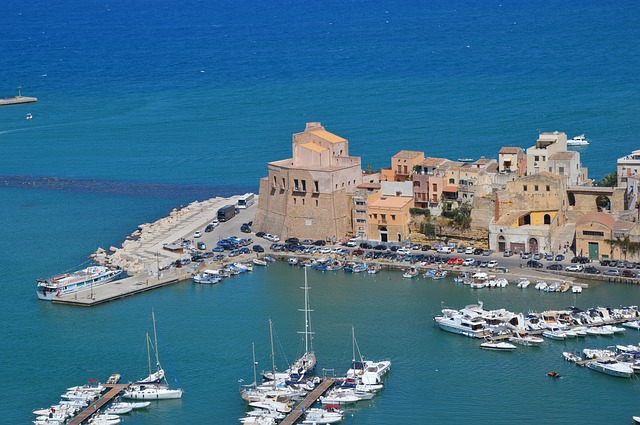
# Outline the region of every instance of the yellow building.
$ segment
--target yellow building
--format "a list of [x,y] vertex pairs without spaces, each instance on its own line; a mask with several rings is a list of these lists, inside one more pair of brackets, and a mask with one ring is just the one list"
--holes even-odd
[[410,216],[410,210],[414,205],[413,195],[410,181],[404,191],[394,186],[389,186],[385,184],[387,182],[381,182],[382,189],[368,197],[368,223],[369,227],[368,236],[370,239],[377,240],[384,242],[401,242],[408,239],[410,232],[409,228]]
[[391,168],[383,169],[381,171],[381,176],[382,180],[400,182],[410,180],[416,166],[420,165],[425,160],[424,152],[403,150],[392,156]]

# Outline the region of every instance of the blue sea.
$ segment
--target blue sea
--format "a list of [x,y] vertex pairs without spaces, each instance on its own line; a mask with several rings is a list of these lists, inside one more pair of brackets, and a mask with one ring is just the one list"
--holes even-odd
[[[281,264],[213,287],[196,287],[187,282],[95,308],[80,309],[39,302],[34,293],[35,279],[81,265],[96,248],[117,245],[141,223],[157,220],[173,208],[199,199],[255,191],[269,161],[291,157],[291,134],[302,131],[307,121],[320,121],[330,131],[350,140],[350,154],[361,156],[364,167],[389,167],[391,156],[404,148],[439,157],[496,157],[501,145],[531,147],[541,131],[564,131],[571,137],[584,133],[593,143],[580,151],[583,164],[596,181],[614,170],[616,159],[638,148],[640,94],[640,3],[632,1],[358,1],[331,0],[322,2],[201,0],[0,1],[0,96],[38,96],[38,103],[0,108],[0,207],[2,246],[0,261],[3,330],[0,416],[6,424],[30,423],[32,409],[54,403],[66,387],[119,372],[130,381],[146,374],[145,332],[151,330],[151,308],[156,310],[163,364],[185,389],[183,400],[153,404],[149,411],[124,418],[125,424],[237,423],[245,408],[238,394],[238,380],[252,381],[251,343],[255,342],[260,367],[269,368],[268,318],[272,318],[284,353],[293,360],[299,347],[302,272]],[[520,349],[515,353],[481,353],[476,342],[434,329],[432,319],[442,306],[459,307],[482,298],[486,306],[528,312],[552,307],[637,304],[638,288],[601,284],[579,295],[546,295],[509,288],[501,292],[472,293],[449,282],[405,282],[397,274],[383,273],[375,277],[311,274],[316,351],[322,367],[343,371],[351,358],[351,324],[355,325],[360,348],[371,358],[390,357],[394,364],[386,389],[370,403],[349,409],[345,424],[433,423],[521,424],[623,424],[640,413],[638,381],[605,377],[562,363],[562,350],[638,342],[640,334],[585,342],[549,343],[539,349]],[[563,376],[552,382],[545,375],[552,368]]]

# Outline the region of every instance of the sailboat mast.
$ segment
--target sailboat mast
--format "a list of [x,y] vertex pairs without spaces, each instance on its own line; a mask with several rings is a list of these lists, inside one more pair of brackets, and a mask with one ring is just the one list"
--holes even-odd
[[156,366],[159,371],[160,367],[158,352],[158,348],[157,335],[156,328],[155,315],[153,309],[152,312],[153,327],[154,335],[155,352],[156,362]]
[[273,320],[269,319],[270,334],[271,350],[272,370],[272,371],[274,378],[274,382],[275,380],[275,372],[276,374],[275,365],[274,342],[273,341],[272,321]]
[[150,341],[149,334],[150,333],[146,332],[146,340],[148,355],[148,363],[149,375],[151,376],[152,373],[151,369],[150,352]]
[[354,327],[352,324],[352,364],[354,363],[356,359],[355,356],[355,338]]
[[255,349],[254,342],[252,342],[252,349],[253,365],[253,369],[254,379],[253,384],[254,388],[257,387],[257,376],[256,367],[257,363],[255,357]]
[[309,309],[308,290],[307,273],[307,269],[306,267],[304,268],[305,272],[305,288],[304,286],[305,292],[305,354],[309,352],[308,346],[309,326]]

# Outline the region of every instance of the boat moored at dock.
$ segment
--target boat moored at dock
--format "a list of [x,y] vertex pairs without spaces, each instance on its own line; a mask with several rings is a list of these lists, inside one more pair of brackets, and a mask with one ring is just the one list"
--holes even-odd
[[108,283],[119,277],[122,272],[122,269],[110,269],[104,266],[91,266],[84,269],[71,273],[60,274],[49,278],[37,280],[37,295],[40,300],[51,300],[59,296],[69,294]]

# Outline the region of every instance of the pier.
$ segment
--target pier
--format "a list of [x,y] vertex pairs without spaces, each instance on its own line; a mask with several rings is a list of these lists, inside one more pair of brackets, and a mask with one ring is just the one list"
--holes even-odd
[[327,390],[333,386],[335,382],[335,378],[328,378],[324,380],[311,392],[300,402],[296,408],[283,419],[280,425],[294,425],[302,415],[303,411],[311,407]]
[[103,396],[93,403],[91,404],[83,411],[69,421],[67,425],[80,425],[86,421],[95,413],[110,402],[129,386],[129,384],[103,384],[107,388],[111,388]]
[[15,96],[15,97],[8,98],[4,98],[0,99],[0,106],[7,106],[20,104],[31,103],[37,102],[38,99],[34,97],[19,96]]

